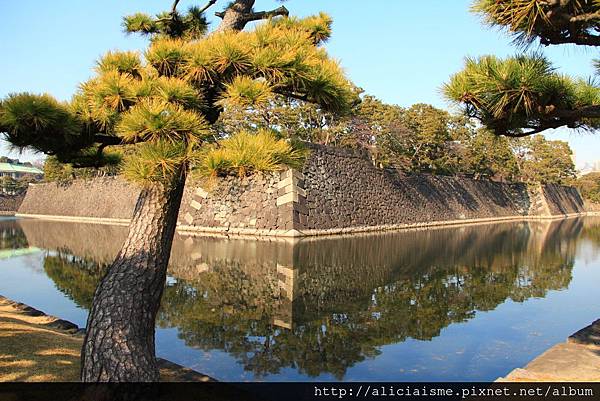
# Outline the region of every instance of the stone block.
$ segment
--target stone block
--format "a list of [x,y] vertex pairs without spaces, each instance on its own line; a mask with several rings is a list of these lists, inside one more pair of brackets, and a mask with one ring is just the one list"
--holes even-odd
[[197,187],[195,191],[195,195],[196,195],[204,199],[205,199],[208,197],[209,193],[202,188],[201,187]]
[[292,170],[290,169],[283,171],[280,174],[280,180],[284,180],[288,178],[288,177],[292,177]]
[[279,206],[298,201],[298,196],[295,192],[291,192],[277,198],[277,206]]
[[300,225],[304,228],[308,226],[308,216],[306,215],[300,214],[299,219],[300,217]]
[[292,172],[292,176],[298,179],[299,180],[303,180],[305,178],[304,174],[296,170],[291,170]]
[[202,207],[202,205],[198,202],[196,200],[192,200],[190,204],[191,207],[197,210],[200,210]]
[[299,196],[306,197],[306,191],[304,189],[297,187],[296,188],[296,192]]
[[192,224],[194,220],[193,216],[189,213],[187,213],[184,215],[184,219],[187,224],[190,225]]
[[300,213],[301,214],[307,215],[309,214],[309,210],[307,206],[299,202],[294,204],[294,210]]

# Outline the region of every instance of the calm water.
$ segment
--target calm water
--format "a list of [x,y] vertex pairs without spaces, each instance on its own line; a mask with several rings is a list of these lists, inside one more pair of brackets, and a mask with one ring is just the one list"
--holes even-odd
[[[511,223],[329,239],[267,242],[179,236],[174,243],[170,273],[158,318],[157,355],[223,380],[233,381],[254,380],[362,380],[366,381],[493,380],[526,363],[552,345],[600,317],[600,218],[585,218],[553,222]],[[122,227],[45,221],[4,219],[0,221],[0,294],[84,326],[95,286],[107,265],[114,256],[127,231]]]

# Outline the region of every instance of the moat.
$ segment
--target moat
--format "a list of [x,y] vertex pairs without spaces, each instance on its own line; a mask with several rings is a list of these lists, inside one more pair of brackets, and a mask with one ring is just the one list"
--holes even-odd
[[[157,355],[221,380],[232,381],[346,380],[383,381],[491,381],[522,365],[600,316],[600,218],[589,217],[554,221],[504,223],[334,238],[268,241],[178,236],[173,246],[169,275],[157,321]],[[84,326],[95,287],[126,235],[126,227],[6,218],[0,221],[0,294]]]

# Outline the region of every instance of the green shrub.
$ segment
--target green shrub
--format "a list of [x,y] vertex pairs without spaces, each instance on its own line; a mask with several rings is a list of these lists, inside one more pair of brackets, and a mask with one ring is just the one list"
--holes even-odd
[[260,130],[256,133],[243,131],[221,141],[203,153],[200,158],[196,167],[200,174],[207,177],[213,177],[231,175],[245,176],[257,172],[269,172],[282,170],[287,167],[294,168],[301,168],[308,152],[299,144],[292,144],[285,140],[277,138],[273,132],[268,130]]
[[594,172],[585,175],[577,179],[575,185],[580,191],[584,199],[588,200],[595,203],[600,203],[600,172]]

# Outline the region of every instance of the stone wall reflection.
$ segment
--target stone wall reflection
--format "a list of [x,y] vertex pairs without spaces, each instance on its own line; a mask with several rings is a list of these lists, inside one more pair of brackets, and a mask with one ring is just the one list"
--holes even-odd
[[[335,238],[267,241],[178,236],[174,244],[169,273],[173,278],[166,287],[158,320],[160,327],[176,327],[181,338],[190,346],[206,350],[222,350],[231,354],[249,371],[260,377],[290,367],[310,376],[329,373],[341,379],[349,366],[378,354],[380,346],[409,339],[429,340],[439,335],[441,330],[449,325],[470,319],[479,311],[491,310],[507,300],[520,302],[533,297],[544,297],[548,291],[566,288],[570,282],[573,265],[580,241],[600,241],[600,219],[587,218],[549,222],[509,223]],[[120,227],[23,220],[19,223],[29,244],[49,250],[44,267],[59,289],[81,306],[89,307],[95,286],[126,233],[126,228]]]

